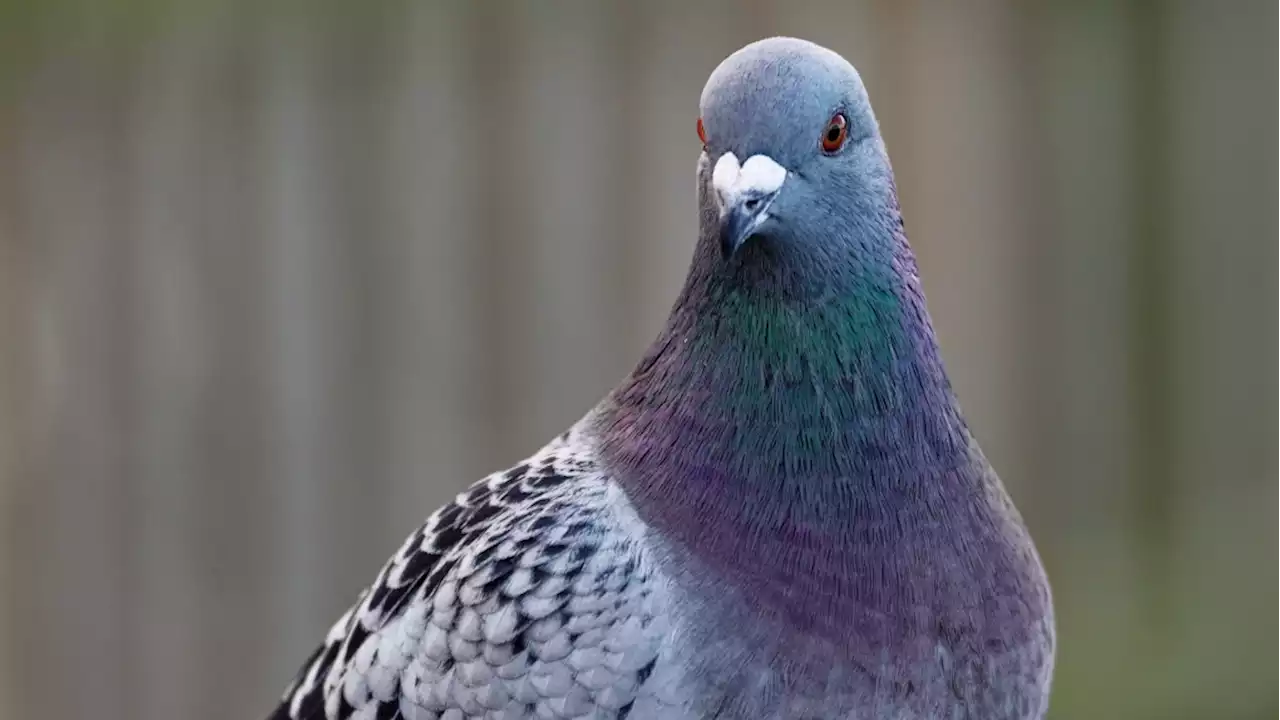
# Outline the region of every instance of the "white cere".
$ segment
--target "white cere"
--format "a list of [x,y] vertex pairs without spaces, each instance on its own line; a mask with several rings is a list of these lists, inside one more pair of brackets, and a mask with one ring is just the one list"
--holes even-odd
[[728,207],[735,199],[744,195],[766,195],[774,193],[781,187],[787,176],[787,171],[773,159],[765,155],[754,155],[740,166],[737,157],[731,152],[726,152],[719,159],[714,167],[712,179],[714,188],[719,196],[723,207]]

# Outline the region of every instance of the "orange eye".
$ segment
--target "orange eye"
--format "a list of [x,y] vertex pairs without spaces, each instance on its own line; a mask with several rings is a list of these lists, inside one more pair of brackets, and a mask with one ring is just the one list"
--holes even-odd
[[821,137],[821,146],[824,152],[833,153],[839,150],[847,140],[847,119],[843,113],[837,113],[829,121]]
[[703,145],[704,151],[706,148],[707,140],[705,128],[701,117],[698,117],[696,127],[698,136]]

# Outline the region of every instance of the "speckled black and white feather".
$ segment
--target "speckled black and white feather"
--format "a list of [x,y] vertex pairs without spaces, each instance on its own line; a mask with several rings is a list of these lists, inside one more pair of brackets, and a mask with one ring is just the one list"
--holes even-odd
[[432,515],[401,547],[350,611],[343,615],[289,688],[273,718],[299,720],[326,718],[624,718],[654,663],[662,627],[653,610],[649,570],[632,537],[615,531],[610,485],[584,450],[581,437],[572,430],[520,465],[482,480]]

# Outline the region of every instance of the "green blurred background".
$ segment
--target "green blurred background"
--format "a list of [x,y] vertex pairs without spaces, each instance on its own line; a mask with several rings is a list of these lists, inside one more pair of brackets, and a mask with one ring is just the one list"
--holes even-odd
[[572,422],[626,372],[660,325],[681,281],[693,243],[697,100],[706,75],[734,48],[767,34],[797,34],[833,47],[860,67],[883,126],[945,355],[972,426],[1031,524],[1056,589],[1060,646],[1052,718],[1275,718],[1277,446],[1271,444],[1277,242],[1276,2],[903,2],[326,2],[0,1],[0,718],[202,719],[263,716],[312,646],[405,535],[437,505],[480,475],[514,462]]

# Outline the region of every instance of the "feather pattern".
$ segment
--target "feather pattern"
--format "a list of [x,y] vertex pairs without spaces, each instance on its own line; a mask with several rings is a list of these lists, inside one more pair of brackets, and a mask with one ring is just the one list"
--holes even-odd
[[616,531],[618,495],[585,449],[581,431],[566,433],[525,462],[481,480],[431,516],[390,559],[372,585],[338,621],[283,696],[272,720],[318,720],[322,718],[534,718],[625,717],[656,659],[662,621],[657,616],[652,573],[636,538]]

